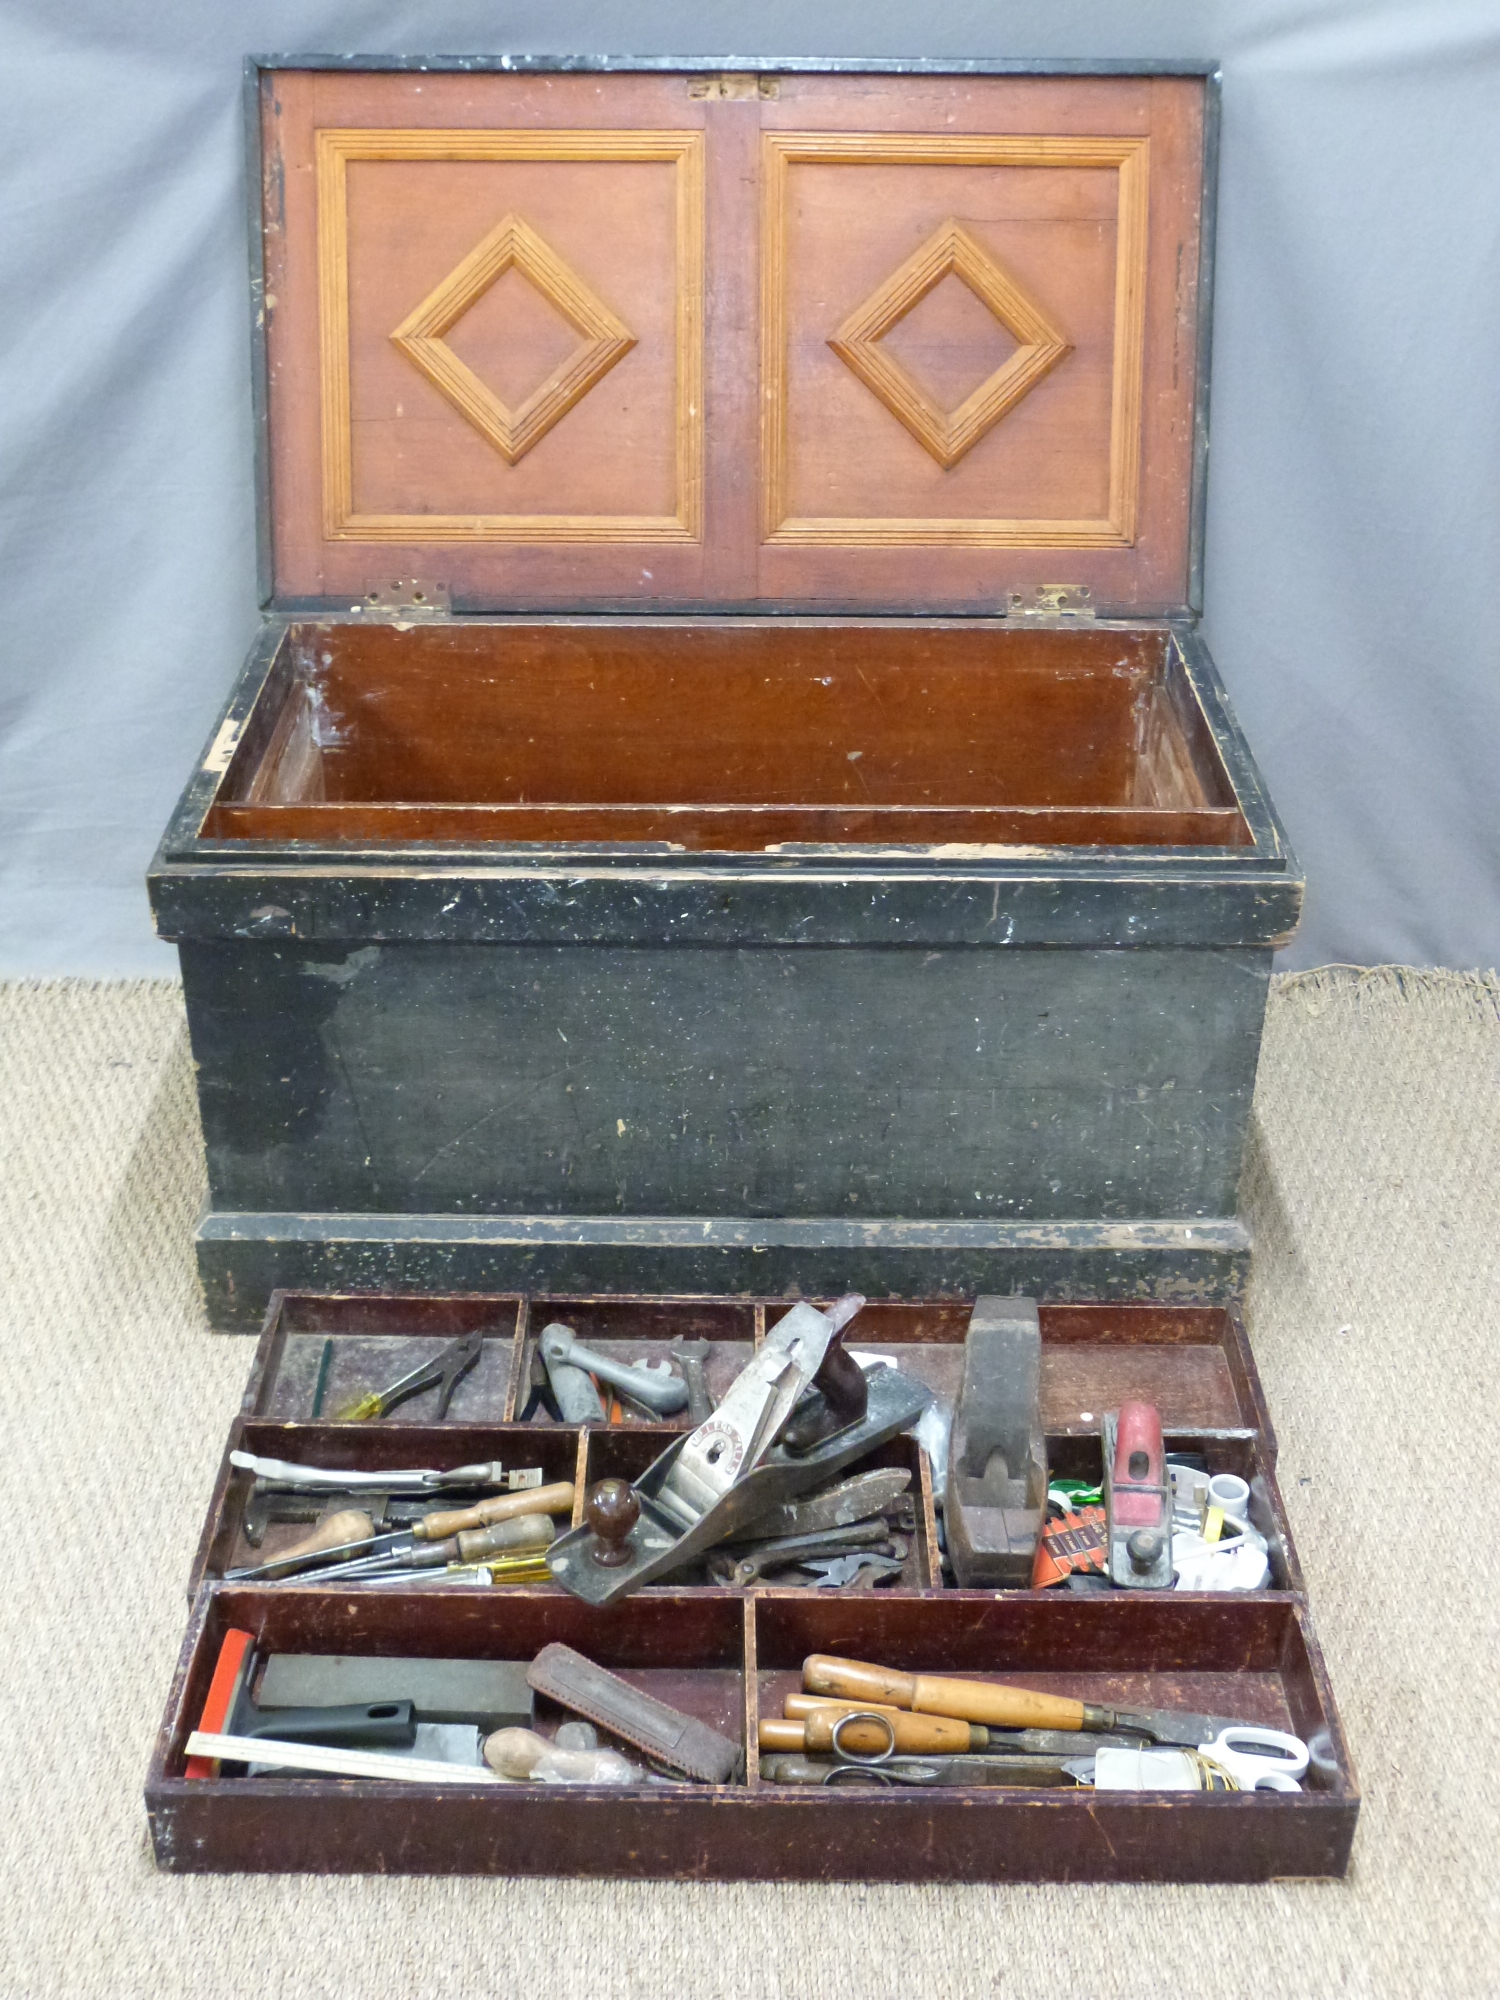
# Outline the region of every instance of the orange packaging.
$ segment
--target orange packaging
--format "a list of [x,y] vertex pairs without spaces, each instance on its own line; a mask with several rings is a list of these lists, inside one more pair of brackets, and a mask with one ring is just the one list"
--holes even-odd
[[1104,1573],[1106,1566],[1106,1516],[1104,1506],[1091,1506],[1047,1520],[1037,1544],[1031,1583],[1033,1588],[1042,1588],[1062,1582],[1073,1571]]

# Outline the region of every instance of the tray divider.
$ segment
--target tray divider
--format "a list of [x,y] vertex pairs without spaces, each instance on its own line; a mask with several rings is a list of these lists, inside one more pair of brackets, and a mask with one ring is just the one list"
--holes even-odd
[[1264,1460],[1274,1469],[1277,1456],[1277,1441],[1258,1372],[1253,1359],[1243,1318],[1239,1310],[1232,1307],[1227,1310],[1227,1323],[1224,1344],[1226,1360],[1242,1411],[1248,1413],[1259,1439]]
[[243,1506],[231,1507],[231,1483],[235,1474],[229,1458],[230,1450],[239,1448],[245,1423],[241,1416],[231,1427],[189,1573],[186,1595],[191,1605],[212,1561],[217,1557],[220,1568],[225,1563],[237,1539],[243,1515]]
[[575,1496],[570,1522],[571,1529],[583,1525],[584,1511],[589,1480],[589,1430],[583,1426],[577,1433],[574,1476]]
[[510,1370],[503,1410],[502,1421],[508,1423],[514,1422],[521,1392],[530,1318],[530,1294],[523,1294],[518,1303]]
[[756,1302],[753,1309],[754,1314],[753,1331],[753,1347],[758,1350],[765,1340],[766,1332],[766,1307],[764,1302]]
[[943,1584],[931,1461],[925,1449],[918,1445],[916,1451],[918,1470],[918,1532],[926,1575],[921,1589],[942,1590]]
[[751,1792],[760,1789],[758,1742],[759,1707],[757,1633],[757,1594],[752,1591],[746,1593],[742,1601],[743,1661],[742,1695],[743,1699],[746,1786]]
[[278,1380],[285,1357],[286,1335],[285,1290],[277,1289],[272,1292],[264,1318],[241,1407],[242,1416],[249,1418],[268,1414],[266,1406]]

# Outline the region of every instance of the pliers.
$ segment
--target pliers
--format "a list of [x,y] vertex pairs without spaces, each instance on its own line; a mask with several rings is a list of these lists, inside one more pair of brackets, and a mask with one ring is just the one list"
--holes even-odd
[[383,1418],[400,1404],[434,1386],[441,1386],[435,1417],[439,1422],[445,1417],[457,1386],[479,1360],[484,1338],[482,1330],[476,1330],[444,1348],[437,1354],[383,1390],[369,1392],[335,1413],[331,1420],[336,1423],[363,1422]]

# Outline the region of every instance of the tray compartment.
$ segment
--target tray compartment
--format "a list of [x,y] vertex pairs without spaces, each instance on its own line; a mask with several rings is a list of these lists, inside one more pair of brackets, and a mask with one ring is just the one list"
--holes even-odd
[[[897,1467],[911,1471],[910,1493],[916,1518],[908,1559],[899,1577],[873,1593],[881,1597],[893,1590],[918,1591],[935,1587],[939,1573],[937,1547],[931,1507],[930,1469],[925,1454],[912,1437],[902,1435],[878,1447],[836,1475],[840,1480],[877,1469]],[[635,1481],[677,1433],[666,1426],[656,1430],[612,1428],[593,1427],[586,1434],[585,1460],[587,1486],[608,1476]],[[672,1592],[691,1587],[672,1580],[659,1588]],[[775,1587],[756,1584],[751,1589]],[[827,1594],[813,1589],[809,1595]]]
[[[499,1460],[507,1468],[538,1467],[545,1485],[578,1478],[580,1434],[574,1430],[433,1425],[269,1425],[255,1420],[238,1428],[229,1448],[300,1464],[364,1471],[425,1466],[440,1468]],[[301,1523],[271,1521],[258,1542],[246,1533],[246,1513],[255,1475],[230,1466],[227,1451],[214,1503],[194,1567],[193,1588],[205,1574],[220,1576],[225,1569],[265,1562],[310,1531],[312,1517]],[[433,1508],[455,1504],[438,1490],[426,1496]],[[341,1505],[359,1505],[358,1497]]]
[[[740,1603],[725,1594],[646,1593],[600,1612],[546,1594],[374,1593],[217,1588],[204,1591],[192,1623],[146,1794],[159,1866],[186,1871],[257,1870],[607,1875],[705,1879],[904,1880],[1257,1880],[1344,1872],[1358,1807],[1357,1788],[1309,1621],[1292,1599],[1002,1599],[977,1593],[856,1601],[800,1592],[760,1592]],[[750,1746],[745,1783],[719,1788],[445,1788],[289,1778],[187,1781],[182,1748],[200,1710],[224,1630],[238,1623],[268,1648],[528,1659],[548,1639],[561,1639],[726,1729],[779,1710],[809,1651],[833,1652],[912,1669],[1003,1679],[1091,1699],[1212,1710],[1293,1730],[1318,1746],[1319,1758],[1301,1795],[1124,1795],[1015,1789],[798,1791],[765,1783]]]
[[[568,1325],[582,1344],[624,1364],[670,1360],[673,1340],[707,1341],[710,1349],[702,1364],[710,1396],[717,1404],[753,1354],[759,1317],[754,1304],[733,1300],[534,1296],[528,1302],[513,1414],[526,1406],[531,1368],[541,1331],[554,1320]],[[616,1400],[621,1413],[612,1426],[674,1430],[692,1427],[687,1411],[664,1418],[650,1415],[624,1398],[615,1397],[601,1381],[600,1391],[608,1410]],[[547,1426],[554,1420],[540,1407],[529,1422]]]
[[[676,1706],[743,1740],[745,1632],[742,1606],[725,1596],[636,1598],[597,1612],[560,1593],[369,1592],[222,1587],[204,1592],[192,1622],[147,1788],[147,1807],[158,1866],[185,1871],[680,1875],[703,1873],[719,1804],[746,1786],[564,1787],[535,1785],[455,1787],[292,1776],[187,1780],[184,1745],[202,1710],[224,1633],[234,1627],[250,1630],[263,1650],[529,1660],[547,1643],[560,1640]],[[548,1734],[562,1716],[549,1704],[539,1704],[539,1725]]]
[[[1270,1563],[1269,1591],[1305,1595],[1305,1585],[1275,1472],[1255,1439],[1168,1432],[1164,1434],[1165,1450],[1170,1453],[1194,1453],[1204,1458],[1210,1474],[1233,1473],[1246,1480],[1250,1488],[1249,1520],[1267,1538]],[[1098,1482],[1102,1477],[1102,1446],[1098,1440],[1077,1436],[1048,1436],[1049,1476]]]
[[1250,1881],[1345,1872],[1358,1806],[1357,1787],[1306,1610],[1290,1598],[1066,1598],[965,1593],[874,1607],[843,1599],[809,1607],[798,1592],[756,1598],[756,1685],[760,1715],[780,1715],[785,1694],[801,1686],[801,1662],[810,1651],[829,1652],[905,1669],[1004,1681],[1090,1700],[1216,1712],[1293,1731],[1317,1746],[1319,1756],[1301,1794],[1097,1794],[1087,1790],[958,1789],[819,1791],[769,1785],[757,1774],[758,1796],[785,1804],[777,1818],[795,1858],[787,1873],[833,1879]]
[[[1100,1415],[1133,1397],[1157,1403],[1167,1430],[1205,1435],[1257,1435],[1273,1461],[1276,1445],[1238,1314],[1228,1308],[1195,1306],[1043,1304],[1039,1307],[1042,1338],[1041,1400],[1043,1425],[1049,1436],[1097,1435]],[[851,1327],[847,1343],[857,1351],[882,1355],[952,1403],[961,1381],[970,1302],[870,1300]],[[767,1326],[773,1326],[789,1307],[781,1301],[766,1303]]]
[[[420,1297],[295,1294],[277,1294],[269,1310],[246,1414],[286,1422],[311,1422],[325,1346],[331,1345],[319,1420],[329,1424],[333,1413],[367,1391],[388,1386],[443,1346],[478,1329],[485,1334],[480,1359],[456,1387],[445,1422],[469,1424],[504,1421],[509,1412],[521,1300],[518,1296],[478,1297]],[[397,1406],[379,1425],[415,1426],[432,1424],[438,1391],[430,1389]]]
[[[1171,1593],[1114,1593],[1107,1595],[950,1593],[939,1599],[899,1600],[888,1613],[845,1596],[809,1606],[800,1592],[780,1592],[757,1598],[757,1667],[762,1715],[780,1714],[784,1695],[800,1686],[801,1663],[810,1652],[829,1652],[905,1670],[1008,1682],[1118,1707],[1174,1708],[1221,1715],[1307,1736],[1332,1724],[1301,1622],[1301,1607],[1286,1598],[1244,1593],[1220,1598],[1179,1597]],[[1343,1777],[1325,1766],[1309,1776],[1310,1789],[1338,1791]]]
[[201,827],[205,839],[232,841],[608,844],[643,842],[693,851],[748,852],[790,845],[944,843],[1246,847],[1255,842],[1190,681],[1179,640],[1165,625],[1032,632],[953,622],[632,621],[474,622],[458,627],[294,623],[286,632],[253,717]]

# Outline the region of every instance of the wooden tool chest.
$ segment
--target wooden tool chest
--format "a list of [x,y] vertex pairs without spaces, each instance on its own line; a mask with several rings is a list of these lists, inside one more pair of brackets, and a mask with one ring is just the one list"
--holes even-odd
[[249,73],[264,628],[165,835],[150,878],[159,932],[179,945],[210,1174],[199,1261],[214,1322],[253,1328],[272,1289],[816,1292],[856,1279],[868,1293],[1168,1299],[1234,1292],[1249,1254],[1237,1193],[1273,946],[1296,926],[1302,881],[1199,634],[1217,85],[1201,66],[601,63],[500,58],[415,63],[279,60]]
[[[300,1531],[272,1521],[247,1540],[251,1477],[224,1460],[190,1581],[190,1623],[145,1792],[158,1863],[169,1869],[569,1874],[752,1879],[1251,1881],[1344,1872],[1358,1811],[1358,1789],[1315,1637],[1277,1482],[1275,1439],[1237,1312],[1223,1306],[1043,1305],[1041,1407],[1051,1476],[1099,1477],[1101,1412],[1131,1396],[1155,1402],[1169,1443],[1249,1482],[1251,1516],[1270,1546],[1269,1586],[1249,1593],[969,1591],[943,1585],[927,1455],[906,1435],[881,1448],[874,1462],[910,1467],[916,1529],[909,1565],[893,1584],[874,1591],[658,1586],[596,1608],[554,1586],[226,1584],[225,1568],[272,1556]],[[518,1421],[539,1330],[561,1319],[601,1353],[651,1357],[676,1338],[708,1342],[708,1386],[716,1398],[787,1309],[785,1300],[733,1297],[276,1295],[228,1448],[286,1461],[365,1469],[499,1460],[584,1487],[604,1475],[637,1476],[682,1426],[629,1422],[589,1427]],[[237,1628],[269,1652],[526,1661],[557,1640],[744,1744],[744,1776],[731,1784],[661,1787],[428,1785],[288,1776],[190,1778],[184,1765],[225,1634]],[[1313,1754],[1302,1792],[1136,1793],[1028,1789],[802,1790],[766,1781],[756,1746],[759,1719],[776,1715],[809,1653],[834,1653],[922,1673],[955,1673],[1120,1705],[1218,1712],[1298,1734]],[[968,1307],[937,1300],[871,1302],[854,1322],[859,1344],[951,1398],[957,1385]],[[484,1344],[440,1424],[422,1415],[430,1400],[363,1425],[311,1418],[402,1374],[443,1344],[478,1331]],[[538,1697],[535,1726],[550,1733],[563,1714]]]

